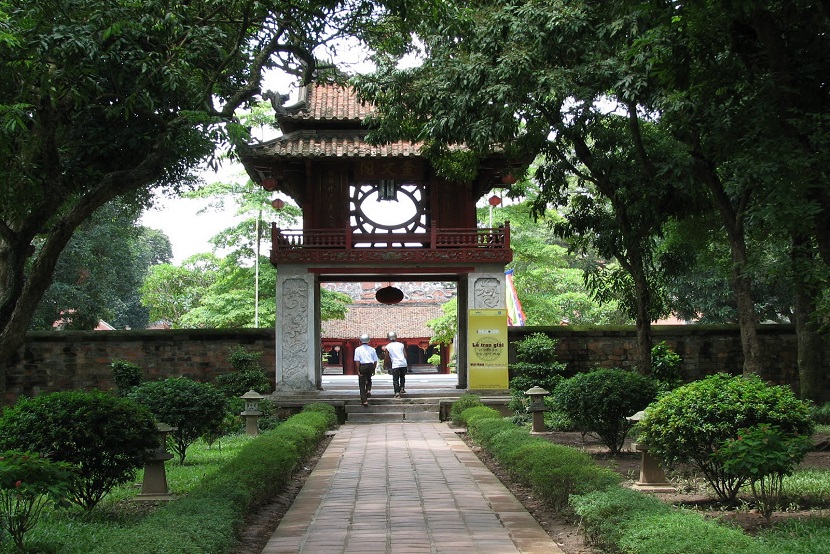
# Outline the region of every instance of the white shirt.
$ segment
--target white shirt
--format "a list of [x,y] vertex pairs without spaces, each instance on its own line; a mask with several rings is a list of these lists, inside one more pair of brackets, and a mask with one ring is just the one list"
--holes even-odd
[[354,350],[354,361],[360,364],[376,364],[378,360],[376,350],[367,344],[363,344]]
[[405,354],[405,348],[402,342],[393,341],[386,345],[386,349],[389,354],[392,368],[396,368],[407,367],[407,362]]

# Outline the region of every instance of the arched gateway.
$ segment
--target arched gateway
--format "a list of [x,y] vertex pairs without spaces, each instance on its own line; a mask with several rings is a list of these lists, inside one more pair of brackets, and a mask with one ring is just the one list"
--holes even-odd
[[303,229],[272,229],[271,263],[277,267],[276,390],[286,392],[322,389],[320,283],[330,281],[457,281],[459,317],[458,388],[468,388],[467,347],[468,309],[505,309],[505,264],[512,260],[508,224],[494,228],[477,228],[475,207],[477,200],[503,182],[504,162],[497,157],[487,161],[473,182],[456,182],[440,177],[420,153],[420,145],[402,142],[374,146],[365,141],[366,128],[362,122],[372,108],[357,101],[350,88],[334,84],[312,83],[302,89],[298,104],[278,110],[277,121],[284,135],[274,140],[245,148],[240,157],[250,177],[268,191],[279,191],[294,200],[303,211]]

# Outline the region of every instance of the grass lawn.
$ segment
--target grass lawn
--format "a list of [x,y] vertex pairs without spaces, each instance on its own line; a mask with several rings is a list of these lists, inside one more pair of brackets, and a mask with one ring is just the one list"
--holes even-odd
[[[128,527],[138,523],[155,509],[156,503],[132,501],[140,491],[144,470],[138,472],[134,481],[114,489],[89,514],[75,506],[62,510],[45,510],[37,526],[26,535],[27,552],[57,554],[86,554],[92,550],[98,536],[112,527]],[[185,465],[179,465],[176,458],[165,463],[169,489],[174,496],[185,496],[207,477],[220,470],[224,464],[235,457],[244,445],[253,439],[246,435],[228,435],[210,445],[200,440],[188,448]],[[9,540],[0,544],[0,553],[5,554],[18,552]]]

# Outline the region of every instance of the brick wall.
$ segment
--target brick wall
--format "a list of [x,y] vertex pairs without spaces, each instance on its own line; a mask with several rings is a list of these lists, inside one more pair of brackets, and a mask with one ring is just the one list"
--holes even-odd
[[35,332],[27,334],[27,341],[17,364],[7,370],[6,402],[13,402],[17,396],[71,389],[114,389],[110,365],[113,360],[120,359],[133,363],[142,368],[145,379],[158,379],[174,376],[185,376],[202,381],[210,381],[217,375],[233,370],[228,360],[231,349],[240,345],[249,350],[264,352],[259,362],[266,369],[275,368],[275,348],[274,331],[269,329],[227,330],[176,330]]
[[[561,326],[557,327],[514,327],[509,329],[509,338],[511,345],[510,359],[515,361],[514,343],[529,333],[542,332],[557,340],[557,359],[567,365],[568,374],[587,371],[596,367],[609,367],[633,368],[636,360],[636,330],[629,326],[590,327],[586,326]],[[705,325],[669,325],[652,327],[654,345],[663,341],[683,358],[681,369],[686,380],[693,380],[703,376],[720,372],[735,374],[741,374],[743,359],[739,328],[735,326]],[[777,384],[790,384],[797,392],[798,383],[796,333],[793,325],[760,325],[758,329],[765,370],[762,378]],[[830,347],[827,355],[830,360]]]
[[[269,329],[241,330],[164,330],[142,331],[56,332],[30,333],[18,363],[7,370],[7,394],[4,402],[12,402],[16,396],[71,389],[113,389],[110,364],[114,359],[122,359],[140,366],[147,380],[181,375],[208,382],[219,374],[232,370],[228,360],[230,349],[238,345],[263,352],[261,363],[264,368],[275,368],[274,331]],[[511,328],[509,334],[511,344],[530,332],[544,332],[558,340],[557,358],[568,365],[568,373],[589,370],[597,366],[632,368],[635,359],[636,333],[632,327],[600,327],[562,326],[546,328],[535,327]],[[683,370],[687,380],[718,372],[741,373],[742,359],[739,330],[736,326],[689,326],[656,326],[653,331],[655,343],[664,341],[683,358]],[[792,325],[762,325],[759,330],[766,371],[764,378],[776,383],[788,383],[797,390],[796,335]]]

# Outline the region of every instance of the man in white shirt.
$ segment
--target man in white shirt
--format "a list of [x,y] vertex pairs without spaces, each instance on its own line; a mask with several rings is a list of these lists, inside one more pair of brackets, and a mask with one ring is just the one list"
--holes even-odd
[[378,360],[377,352],[369,344],[370,338],[368,334],[361,334],[360,339],[361,345],[355,349],[354,360],[358,365],[358,378],[361,402],[363,406],[368,406],[368,397],[371,393],[371,378],[374,373]]
[[400,398],[401,394],[405,394],[405,378],[407,370],[408,362],[406,354],[406,349],[403,343],[397,341],[397,336],[395,332],[389,332],[387,337],[390,342],[386,345],[385,350],[390,362],[391,372],[393,379],[394,398]]

